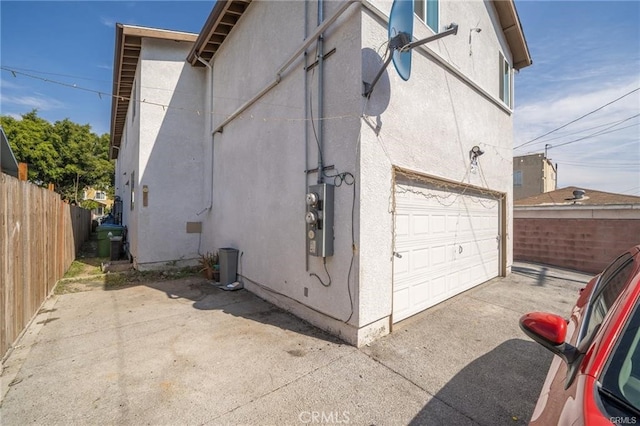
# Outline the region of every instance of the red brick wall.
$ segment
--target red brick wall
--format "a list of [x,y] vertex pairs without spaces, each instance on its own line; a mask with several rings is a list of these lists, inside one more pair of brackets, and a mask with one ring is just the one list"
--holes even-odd
[[514,260],[537,262],[590,273],[598,273],[622,252],[631,247],[640,243],[640,220],[634,219],[556,219],[514,218]]

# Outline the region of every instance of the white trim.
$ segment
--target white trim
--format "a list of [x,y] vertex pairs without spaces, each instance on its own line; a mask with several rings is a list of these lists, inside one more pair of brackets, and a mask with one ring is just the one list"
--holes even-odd
[[618,219],[627,220],[631,219],[636,220],[640,220],[640,204],[630,204],[628,205],[588,206],[570,205],[572,206],[549,206],[545,207],[537,206],[515,206],[513,210],[513,215],[514,219]]

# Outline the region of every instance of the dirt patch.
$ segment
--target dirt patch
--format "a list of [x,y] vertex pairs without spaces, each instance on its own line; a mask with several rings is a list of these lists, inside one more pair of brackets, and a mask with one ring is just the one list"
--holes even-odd
[[55,288],[54,293],[58,295],[88,291],[103,290],[113,290],[153,282],[175,280],[195,276],[200,277],[197,268],[184,268],[179,270],[163,271],[139,271],[133,270],[124,272],[102,273],[99,275],[81,276],[61,279],[57,284]]

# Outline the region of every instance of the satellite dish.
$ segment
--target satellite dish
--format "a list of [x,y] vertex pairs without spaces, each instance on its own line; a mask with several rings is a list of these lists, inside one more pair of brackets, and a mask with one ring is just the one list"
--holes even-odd
[[397,72],[402,79],[406,81],[409,79],[411,72],[411,50],[416,47],[444,37],[453,34],[457,34],[458,24],[452,23],[446,27],[445,31],[421,40],[413,41],[414,0],[394,0],[391,10],[389,21],[388,32],[387,59],[379,72],[371,83],[364,82],[364,89],[363,96],[369,98],[376,84],[392,60]]
[[388,28],[388,33],[389,43],[394,42],[396,46],[391,49],[391,55],[394,66],[400,77],[405,81],[409,79],[411,71],[411,50],[404,51],[400,49],[411,42],[413,38],[413,23],[414,7],[413,0],[395,0],[391,9]]

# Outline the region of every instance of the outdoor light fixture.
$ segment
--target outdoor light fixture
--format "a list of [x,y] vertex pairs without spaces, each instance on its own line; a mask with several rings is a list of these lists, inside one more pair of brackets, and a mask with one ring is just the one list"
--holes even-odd
[[479,146],[475,145],[477,146],[473,146],[470,152],[470,158],[473,159],[478,159],[476,158],[484,154],[484,151],[481,150]]
[[471,173],[475,173],[478,166],[478,157],[484,154],[484,151],[481,150],[479,146],[475,145],[477,146],[473,146],[469,153],[471,168]]

